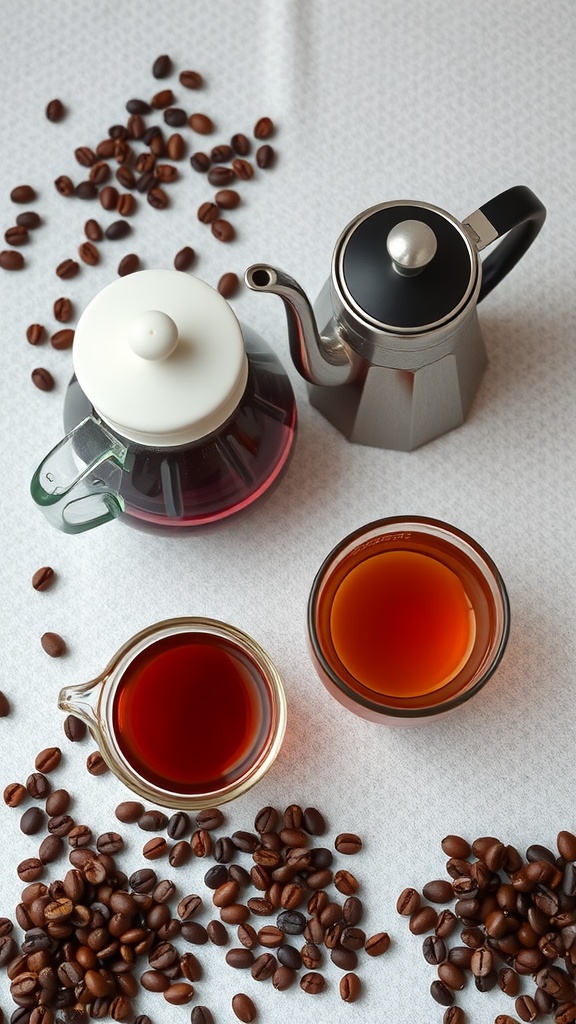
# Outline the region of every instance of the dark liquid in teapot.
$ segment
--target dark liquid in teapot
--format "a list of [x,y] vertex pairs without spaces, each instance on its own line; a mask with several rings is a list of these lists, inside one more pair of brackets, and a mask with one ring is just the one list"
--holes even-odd
[[[244,335],[249,361],[249,372],[246,390],[234,414],[216,431],[201,440],[179,447],[157,448],[138,444],[118,435],[129,450],[118,488],[126,506],[122,518],[131,525],[153,528],[193,528],[213,526],[249,509],[254,503],[270,492],[281,478],[290,460],[296,435],[297,414],[292,388],[281,362],[257,335],[245,328]],[[97,415],[74,376],[68,388],[64,410],[64,425],[67,433],[88,415]],[[98,475],[105,480],[107,469],[106,465],[98,467]]]

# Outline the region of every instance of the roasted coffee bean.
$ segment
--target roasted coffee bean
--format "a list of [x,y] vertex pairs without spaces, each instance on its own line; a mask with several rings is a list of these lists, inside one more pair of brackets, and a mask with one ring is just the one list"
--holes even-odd
[[233,182],[235,178],[234,170],[230,167],[225,165],[215,165],[208,170],[208,179],[211,185],[218,189],[222,189]]
[[71,196],[74,192],[74,184],[68,175],[60,175],[54,182],[56,190],[63,196]]
[[22,881],[29,882],[33,881],[41,877],[44,871],[44,866],[39,858],[27,858],[20,863],[17,867],[17,874]]
[[225,946],[228,942],[228,933],[221,921],[214,919],[207,923],[206,928],[210,942],[218,946]]
[[186,125],[187,121],[187,114],[182,108],[172,107],[167,107],[164,111],[163,117],[165,122],[168,126],[177,128]]
[[195,152],[190,158],[190,163],[193,169],[199,173],[203,173],[207,172],[210,166],[210,159],[204,152]]
[[86,167],[91,167],[96,161],[96,155],[90,147],[84,146],[75,148],[74,152],[75,158],[80,165]]
[[252,164],[242,157],[237,157],[232,160],[232,168],[236,177],[242,180],[247,180],[253,177],[254,171]]
[[[240,891],[240,886],[233,879],[228,879],[215,890],[212,898],[215,906],[220,907],[228,906],[236,902]],[[254,912],[258,912],[256,906]]]
[[4,239],[8,245],[19,246],[27,244],[29,240],[28,230],[24,226],[16,225],[7,229],[4,234]]
[[163,992],[170,986],[170,980],[165,973],[151,969],[144,972],[140,977],[140,983],[145,990],[155,992]]
[[197,89],[201,87],[203,83],[202,75],[199,72],[191,70],[185,70],[179,73],[179,81],[182,86],[189,89]]
[[37,833],[43,828],[45,821],[45,812],[36,806],[30,808],[23,813],[20,819],[20,830],[26,835],[33,835]]
[[185,982],[175,982],[168,987],[163,993],[164,1000],[173,1005],[184,1005],[191,1001],[194,995],[194,990],[193,986]]
[[198,827],[207,831],[211,831],[222,826],[224,820],[224,816],[221,810],[216,807],[201,809],[196,815],[195,820]]
[[199,134],[206,135],[212,133],[214,130],[214,125],[212,120],[207,114],[196,112],[189,116],[188,122],[193,131],[197,132]]
[[213,856],[216,861],[223,864],[232,861],[236,853],[236,849],[232,841],[229,837],[222,837],[214,844]]
[[6,805],[10,807],[15,807],[20,805],[25,798],[27,794],[25,786],[20,783],[10,783],[5,788],[3,792],[3,798]]
[[220,241],[225,242],[231,242],[235,237],[235,230],[231,223],[223,219],[216,219],[211,225],[212,234]]
[[65,813],[60,813],[50,817],[47,824],[48,831],[52,834],[59,836],[63,836],[68,835],[71,830],[74,826],[74,822],[71,816]]
[[454,930],[458,920],[455,914],[450,910],[444,909],[439,913],[435,929],[436,934],[441,937],[444,938],[450,935]]
[[534,1021],[539,1014],[538,1009],[532,997],[528,995],[522,995],[515,999],[515,1008],[516,1012],[522,1021],[529,1022]]
[[242,945],[249,949],[253,949],[258,944],[258,940],[256,931],[251,924],[242,923],[238,925],[237,936]]
[[173,70],[173,65],[170,56],[166,54],[162,54],[155,59],[152,68],[152,74],[157,79],[161,79],[169,76]]
[[254,955],[251,949],[241,946],[243,947],[233,948],[226,953],[225,960],[228,965],[236,969],[250,969],[254,962]]
[[43,325],[34,323],[29,325],[26,331],[26,337],[29,344],[34,345],[41,344],[45,338],[45,329]]
[[98,194],[97,186],[91,180],[86,180],[77,184],[74,189],[74,195],[78,198],[84,200],[91,200],[96,198]]
[[45,799],[51,791],[51,783],[43,773],[37,771],[30,774],[26,781],[26,789],[30,797],[34,799]]
[[258,981],[265,981],[272,977],[277,967],[277,962],[275,956],[270,953],[263,953],[256,957],[250,969],[252,977]]
[[103,236],[102,230],[97,221],[91,218],[86,221],[84,227],[84,231],[87,238],[91,241],[95,242],[101,240]]
[[98,776],[105,774],[109,771],[109,769],[100,751],[96,750],[89,754],[86,760],[86,766],[88,771],[91,775]]
[[158,836],[147,841],[142,848],[142,854],[147,859],[156,859],[165,856],[168,851],[168,844],[164,838]]
[[212,223],[217,220],[220,214],[218,206],[214,203],[208,202],[203,202],[197,210],[197,217],[200,222],[205,223]]
[[65,108],[61,100],[56,98],[50,101],[49,101],[45,109],[46,118],[53,123],[59,122],[65,115]]
[[25,263],[24,258],[21,253],[15,250],[4,250],[0,252],[0,268],[7,270],[19,270],[23,268]]
[[340,870],[335,872],[333,880],[336,888],[339,892],[345,895],[350,895],[356,892],[359,887],[359,882],[352,873],[346,870]]
[[196,894],[190,894],[183,897],[180,901],[177,907],[177,913],[181,920],[189,920],[202,908],[202,898]]
[[[66,350],[72,347],[75,334],[74,330],[66,328],[53,333],[50,340],[52,348],[59,351]],[[91,246],[92,244],[86,241],[85,246]]]
[[231,146],[227,144],[221,144],[211,148],[210,157],[213,164],[223,164],[231,160],[234,154]]
[[340,854],[351,855],[358,853],[362,847],[362,841],[359,836],[352,833],[340,833],[336,838],[334,844],[335,848]]
[[98,852],[113,855],[121,851],[124,846],[124,842],[121,836],[116,832],[109,831],[100,835],[97,839],[96,846]]
[[72,827],[67,833],[68,844],[74,849],[85,848],[91,845],[92,839],[92,831],[90,827],[81,823]]
[[128,254],[123,257],[119,264],[117,269],[118,275],[122,277],[132,273],[137,272],[140,268],[140,258],[135,254]]
[[208,870],[204,876],[204,883],[209,888],[215,890],[228,880],[228,869],[223,865],[215,865],[208,869]]
[[33,202],[36,198],[36,193],[34,188],[29,185],[20,185],[12,189],[10,193],[10,198],[14,203],[23,204]]
[[152,809],[144,812],[138,819],[138,825],[142,830],[149,831],[159,831],[167,827],[168,821],[168,817],[163,811]]
[[206,830],[202,829],[198,829],[193,832],[191,839],[191,848],[194,855],[199,858],[207,856],[212,852],[212,839],[210,833]]
[[474,978],[475,987],[481,992],[487,992],[492,990],[496,986],[498,979],[498,975],[496,970],[493,970],[486,975],[475,977]]
[[175,181],[178,177],[178,169],[171,164],[157,163],[154,172],[158,181],[164,184],[169,184]]
[[231,139],[231,145],[234,151],[237,155],[242,157],[247,155],[250,151],[251,147],[250,139],[243,133],[236,133]]
[[190,817],[185,811],[176,811],[168,820],[166,826],[167,835],[171,838],[176,840],[180,839],[189,832],[190,826]]
[[417,935],[425,932],[434,930],[438,918],[437,911],[432,906],[424,906],[413,912],[410,917],[409,926],[411,933]]
[[116,241],[125,237],[130,233],[131,229],[130,223],[125,220],[118,220],[111,223],[105,230],[105,235],[107,239]]
[[450,1006],[454,1001],[454,994],[441,980],[434,980],[430,987],[430,993],[436,1002],[444,1006]]
[[447,953],[446,946],[443,940],[436,935],[432,935],[425,938],[423,942],[422,949],[424,958],[430,965],[439,965],[446,959]]
[[312,971],[304,974],[300,980],[300,986],[307,994],[319,994],[325,989],[325,980],[323,976],[317,972]]
[[106,186],[99,192],[99,200],[104,210],[111,211],[116,209],[119,194],[117,189],[113,186]]
[[428,882],[423,886],[422,894],[428,901],[436,903],[446,903],[451,901],[454,895],[453,886],[446,880],[439,879]]
[[274,128],[272,120],[268,117],[261,117],[256,123],[254,127],[254,137],[260,140],[269,138],[273,134]]
[[285,910],[278,915],[276,921],[277,927],[284,933],[290,935],[298,935],[303,933],[306,926],[306,918],[301,912],[294,910]]
[[438,975],[440,980],[450,989],[456,991],[460,991],[465,987],[466,981],[466,976],[463,970],[453,963],[447,961],[438,965]]
[[275,160],[276,154],[272,146],[268,144],[264,144],[257,149],[256,154],[256,163],[260,169],[266,169],[271,167]]
[[169,159],[176,161],[182,159],[185,153],[185,143],[183,137],[178,133],[172,133],[166,141],[166,153]]
[[446,1008],[443,1017],[443,1024],[465,1024],[465,1015],[463,1010],[459,1007],[453,1005],[453,1006]]
[[62,279],[69,279],[75,277],[78,273],[80,269],[80,266],[78,262],[72,259],[65,259],[56,267],[56,275]]
[[111,173],[110,167],[103,161],[97,161],[91,168],[89,174],[89,180],[97,185],[102,185],[109,180]]
[[560,855],[562,857],[567,861],[572,862],[576,861],[576,834],[563,830],[558,833],[557,838],[557,848]]
[[256,1018],[256,1010],[253,1002],[249,996],[244,993],[236,993],[232,999],[232,1009],[236,1017],[244,1024],[251,1024]]
[[41,645],[45,652],[51,657],[56,658],[62,656],[66,651],[66,643],[60,635],[54,632],[45,632],[40,639]]
[[220,909],[220,917],[223,922],[233,925],[238,925],[247,920],[250,915],[250,911],[247,906],[240,904],[231,904]]
[[343,1001],[350,1003],[356,1001],[360,995],[361,991],[361,983],[359,977],[355,974],[350,972],[346,974],[340,979],[339,988],[340,995]]
[[176,270],[183,271],[187,271],[194,263],[196,256],[195,250],[190,246],[185,246],[176,253],[173,263]]
[[8,700],[3,691],[0,691],[0,718],[7,717],[10,711],[10,706]]
[[74,312],[73,304],[69,298],[61,297],[56,299],[53,305],[53,315],[56,320],[62,323],[67,323],[72,319]]
[[40,226],[42,222],[39,214],[35,211],[26,211],[17,215],[16,220],[16,224],[29,230],[35,230]]
[[39,390],[46,391],[51,391],[55,385],[54,379],[51,373],[46,368],[38,367],[32,371],[31,376],[32,381]]
[[514,997],[518,994],[520,986],[520,978],[516,972],[510,967],[506,967],[501,969],[498,975],[498,984],[502,992],[507,995]]
[[252,914],[259,916],[266,916],[272,913],[274,907],[270,900],[264,897],[253,897],[247,900],[247,905]]
[[78,742],[85,738],[87,731],[87,726],[82,720],[73,715],[67,715],[64,721],[64,731],[67,739],[73,742]]
[[168,206],[169,202],[168,196],[164,190],[158,187],[154,187],[149,189],[146,196],[148,202],[154,209],[164,209]]
[[39,847],[38,856],[43,864],[47,864],[56,860],[63,850],[63,840],[57,835],[52,834],[45,837]]
[[138,821],[144,812],[144,806],[138,801],[125,801],[119,804],[118,804],[115,810],[115,815],[118,820],[124,823],[134,823]]
[[272,977],[272,984],[276,991],[284,991],[294,984],[296,977],[295,971],[289,967],[281,965],[276,968]]
[[[238,192],[232,189],[222,189],[217,191],[214,197],[214,200],[219,207],[228,210],[234,209],[240,204],[240,196]],[[311,834],[320,835],[324,832],[311,832],[310,828],[306,829]],[[316,809],[309,808],[310,813]],[[261,831],[268,831],[267,828]]]
[[193,1008],[191,1012],[191,1024],[214,1024],[213,1018],[210,1010],[205,1006],[197,1004]]
[[199,945],[205,944],[208,940],[208,934],[206,928],[198,922],[191,920],[187,920],[182,923],[181,934],[184,939],[192,944]]

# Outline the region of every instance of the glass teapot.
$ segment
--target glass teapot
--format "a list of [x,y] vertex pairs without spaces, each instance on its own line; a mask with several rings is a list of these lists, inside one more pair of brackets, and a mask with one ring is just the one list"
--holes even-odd
[[270,491],[286,470],[294,445],[298,418],[291,384],[278,358],[251,329],[241,326],[229,304],[213,287],[186,273],[169,270],[145,270],[122,278],[105,287],[88,305],[77,323],[73,348],[74,374],[66,392],[63,421],[67,434],[42,461],[31,481],[31,495],[52,524],[66,533],[82,532],[119,517],[130,525],[167,530],[213,526],[243,512]]

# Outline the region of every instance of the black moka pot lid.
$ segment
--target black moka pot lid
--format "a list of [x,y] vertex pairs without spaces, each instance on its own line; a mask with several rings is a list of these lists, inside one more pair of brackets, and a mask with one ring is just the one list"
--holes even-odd
[[418,332],[438,325],[454,317],[467,300],[476,280],[476,259],[471,244],[457,224],[441,211],[423,205],[406,203],[391,203],[369,211],[353,224],[343,239],[337,261],[338,272],[345,297],[362,317],[381,329]]

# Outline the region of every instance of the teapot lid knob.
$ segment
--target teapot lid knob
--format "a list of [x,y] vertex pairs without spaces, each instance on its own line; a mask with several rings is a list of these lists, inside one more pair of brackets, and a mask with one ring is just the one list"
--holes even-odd
[[422,272],[435,256],[437,249],[437,241],[435,233],[430,226],[422,221],[412,219],[400,222],[391,229],[387,237],[386,246],[395,271],[405,277],[414,276]]
[[149,360],[159,360],[167,358],[174,350],[178,342],[178,329],[176,323],[168,314],[158,310],[147,310],[135,317],[131,322],[128,329],[128,341],[134,353],[142,358]]

